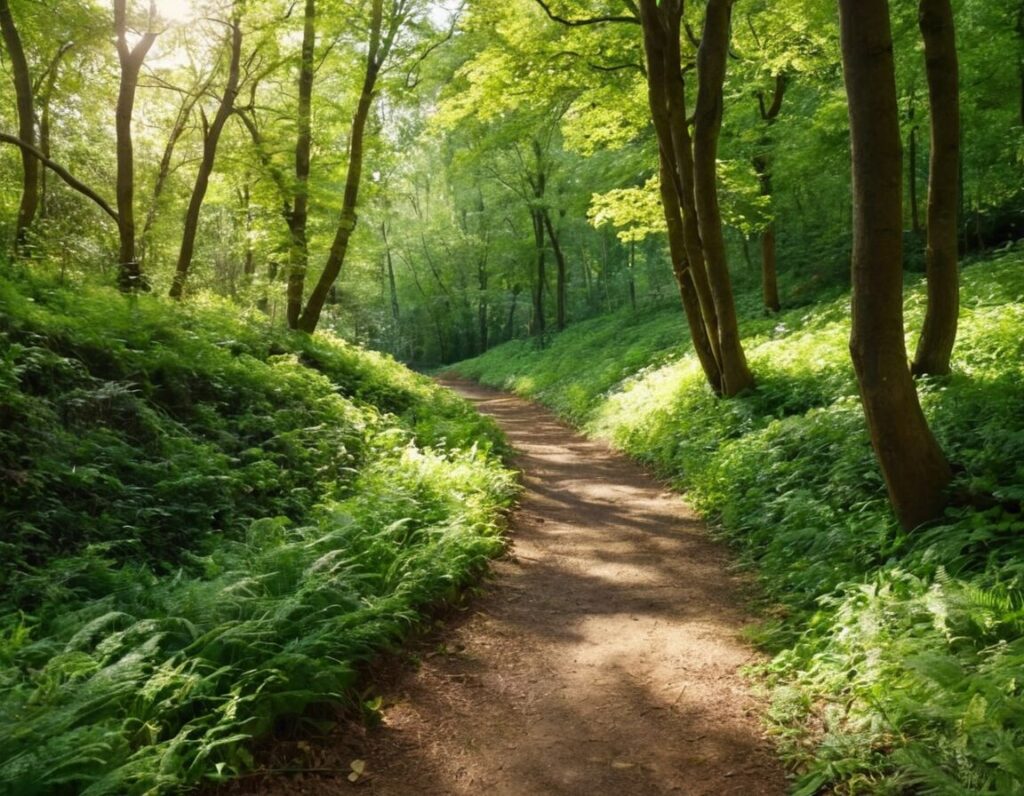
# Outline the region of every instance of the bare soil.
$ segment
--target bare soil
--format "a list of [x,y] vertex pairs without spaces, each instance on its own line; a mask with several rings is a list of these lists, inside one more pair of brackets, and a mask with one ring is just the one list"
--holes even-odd
[[[270,766],[288,768],[287,759],[302,758],[297,770],[242,780],[225,791],[255,794],[375,794],[393,796],[496,794],[500,796],[706,794],[748,796],[785,793],[787,780],[758,719],[763,709],[738,670],[758,657],[739,636],[749,618],[743,609],[748,584],[732,569],[728,551],[708,538],[705,528],[681,500],[628,459],[574,432],[536,404],[465,382],[446,382],[498,422],[519,454],[514,463],[522,470],[525,492],[511,523],[512,548],[460,617],[420,644],[415,660],[375,674],[385,700],[381,725],[370,730],[351,722],[317,742],[277,743]],[[353,760],[366,763],[355,783],[349,781]]]

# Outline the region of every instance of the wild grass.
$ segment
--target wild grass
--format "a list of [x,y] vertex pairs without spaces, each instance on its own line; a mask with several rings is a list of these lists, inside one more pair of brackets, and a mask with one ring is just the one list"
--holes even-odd
[[[784,753],[801,774],[795,792],[991,794],[1024,793],[1024,453],[1024,247],[1017,246],[963,269],[963,313],[952,376],[919,383],[926,414],[957,470],[953,506],[935,527],[905,535],[893,521],[869,443],[848,358],[848,296],[829,299],[766,319],[748,312],[741,331],[759,386],[737,400],[715,400],[689,351],[678,310],[636,315],[625,313],[581,323],[540,349],[527,342],[512,343],[456,366],[462,374],[539,399],[593,434],[604,437],[674,481],[760,575],[767,601],[758,639],[776,655],[762,672],[773,693],[772,723]],[[923,312],[924,288],[917,277],[909,279],[906,302],[910,348]]]
[[391,361],[324,335],[303,339],[272,330],[257,317],[237,320],[237,309],[210,301],[186,308],[82,286],[72,292],[40,279],[0,280],[0,550],[5,560],[0,595],[0,793],[154,794],[238,773],[252,764],[247,744],[288,717],[299,722],[310,704],[351,699],[360,663],[399,641],[428,609],[455,596],[503,546],[500,518],[515,492],[513,475],[500,464],[501,435],[464,402]]

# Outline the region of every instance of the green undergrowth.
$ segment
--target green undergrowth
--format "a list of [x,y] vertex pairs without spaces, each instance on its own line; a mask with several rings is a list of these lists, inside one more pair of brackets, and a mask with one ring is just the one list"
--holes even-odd
[[[846,295],[767,318],[748,313],[741,332],[759,386],[736,400],[716,400],[705,385],[687,344],[679,311],[620,314],[581,323],[539,348],[528,341],[511,343],[456,366],[459,373],[539,399],[591,433],[608,439],[676,483],[760,574],[766,596],[766,620],[756,634],[775,656],[763,671],[773,692],[771,719],[782,749],[799,774],[795,792],[985,794],[1024,793],[1024,382],[1024,247],[1019,245],[964,268],[961,324],[952,376],[920,382],[922,402],[938,437],[957,469],[954,506],[937,526],[907,535],[893,521],[868,440],[847,351],[849,308]],[[908,342],[921,324],[924,286],[915,277],[907,293]]]
[[497,428],[460,399],[392,361],[323,334],[309,339],[270,329],[260,315],[239,320],[237,308],[211,301],[176,307],[154,297],[126,298],[106,288],[59,288],[44,278],[0,278],[0,669],[0,794],[74,793],[101,794],[159,793],[241,771],[252,765],[247,743],[283,721],[299,721],[310,705],[352,699],[361,663],[400,640],[426,612],[455,596],[503,546],[501,515],[515,493],[514,477],[500,462],[505,449]]

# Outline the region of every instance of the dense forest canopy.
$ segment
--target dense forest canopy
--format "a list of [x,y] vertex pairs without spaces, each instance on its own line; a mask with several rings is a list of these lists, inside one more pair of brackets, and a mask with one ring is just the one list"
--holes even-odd
[[[11,568],[0,576],[0,703],[19,718],[0,739],[0,782],[28,792],[157,792],[252,769],[248,740],[271,731],[279,719],[354,689],[359,666],[479,573],[502,544],[503,514],[515,492],[500,433],[467,406],[409,370],[446,368],[538,398],[680,484],[761,573],[778,608],[763,634],[777,657],[766,670],[786,702],[773,718],[801,792],[1011,793],[1022,788],[1020,541],[1024,448],[1020,239],[1024,238],[1024,1],[1013,0],[0,0],[0,505]],[[157,669],[177,696],[134,696]],[[101,678],[132,655],[117,689]],[[241,718],[218,707],[243,692]]]
[[[263,307],[276,320],[311,326],[322,302],[328,326],[419,364],[454,361],[512,337],[543,332],[620,306],[656,303],[675,293],[659,196],[658,146],[649,105],[642,28],[632,3],[400,3],[167,2],[126,4],[124,58],[113,41],[115,17],[109,3],[10,3],[11,18],[24,53],[32,124],[22,122],[16,80],[6,82],[5,125],[95,191],[133,229],[134,252],[112,250],[119,223],[14,146],[4,147],[3,207],[8,237],[15,236],[23,161],[40,187],[24,244],[34,257],[63,259],[75,272],[115,274],[120,261],[135,261],[153,290],[191,296],[209,290]],[[836,13],[824,2],[757,2],[737,4],[727,40],[716,173],[727,263],[735,283],[755,283],[767,260],[766,306],[802,300],[819,286],[844,281],[850,244],[849,142]],[[962,252],[995,246],[1020,232],[1022,132],[1021,12],[1013,3],[954,2],[960,59],[962,154],[958,164],[958,241]],[[915,4],[895,3],[892,10],[897,94],[904,169],[907,268],[924,269],[930,119],[924,51]],[[692,114],[699,103],[697,44],[705,6],[684,6],[679,54]],[[130,127],[122,131],[114,124],[123,87],[134,82]]]

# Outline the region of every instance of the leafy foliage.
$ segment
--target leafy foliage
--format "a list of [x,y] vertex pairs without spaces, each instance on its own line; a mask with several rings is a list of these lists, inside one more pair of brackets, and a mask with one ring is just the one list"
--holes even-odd
[[0,790],[6,793],[154,793],[237,772],[252,764],[245,743],[314,703],[348,698],[361,661],[404,636],[426,607],[451,598],[502,546],[500,511],[514,495],[514,482],[496,456],[505,449],[496,429],[465,403],[388,359],[326,336],[294,338],[253,319],[240,319],[219,301],[174,311],[154,298],[125,299],[106,289],[65,290],[43,279],[0,281],[0,407],[0,479],[5,568],[0,593]]
[[[847,296],[744,323],[745,342],[760,382],[751,393],[726,403],[711,396],[689,351],[672,343],[681,321],[670,309],[641,318],[627,313],[588,322],[557,337],[543,351],[515,342],[457,366],[461,373],[538,398],[676,481],[762,576],[770,618],[756,634],[777,655],[762,671],[774,694],[772,719],[785,753],[805,771],[796,792],[811,795],[827,785],[842,793],[1014,793],[1024,788],[1020,751],[1024,743],[1024,646],[1024,521],[1020,512],[1024,492],[1024,251],[1019,246],[965,269],[962,322],[952,377],[922,383],[922,401],[934,429],[958,468],[954,505],[941,523],[923,532],[905,535],[891,517],[872,455],[846,351],[848,313]],[[914,284],[907,296],[908,332],[913,332],[923,316],[923,286]]]

